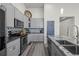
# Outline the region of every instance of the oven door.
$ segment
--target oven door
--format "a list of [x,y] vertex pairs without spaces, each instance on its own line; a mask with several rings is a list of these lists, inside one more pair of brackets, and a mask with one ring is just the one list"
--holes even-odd
[[5,47],[5,37],[0,37],[0,51],[4,49]]

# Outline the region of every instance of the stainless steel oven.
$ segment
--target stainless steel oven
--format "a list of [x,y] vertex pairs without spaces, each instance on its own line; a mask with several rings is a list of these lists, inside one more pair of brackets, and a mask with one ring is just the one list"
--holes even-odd
[[20,49],[21,51],[20,50],[21,54],[22,54],[26,48],[27,46],[27,36],[23,36],[25,37],[21,37],[20,46],[21,44],[20,48],[22,49]]
[[5,47],[5,37],[0,37],[0,51],[4,49]]

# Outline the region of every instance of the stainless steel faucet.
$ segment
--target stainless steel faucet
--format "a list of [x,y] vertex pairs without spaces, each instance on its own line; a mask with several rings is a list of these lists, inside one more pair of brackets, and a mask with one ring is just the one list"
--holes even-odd
[[[73,25],[73,27],[75,27],[77,32],[76,39],[76,46],[75,44],[76,54],[77,54],[78,42],[79,44],[78,40],[79,36],[79,29],[77,25]],[[69,26],[67,29],[67,36],[69,36]]]
[[79,34],[79,30],[77,25],[74,25],[75,28],[76,26],[77,33],[76,38],[77,36],[76,43],[76,55],[77,53],[77,48],[78,42]]

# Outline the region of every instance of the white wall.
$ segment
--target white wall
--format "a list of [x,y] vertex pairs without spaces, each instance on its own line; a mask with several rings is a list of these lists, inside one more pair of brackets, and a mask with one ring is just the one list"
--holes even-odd
[[[75,16],[75,24],[78,25],[79,25],[79,4],[44,4],[44,20],[46,23],[47,20],[51,20],[55,21],[55,34],[56,36],[59,35],[59,24],[60,26],[59,21],[59,17],[64,16]],[[62,16],[60,13],[60,9],[63,8],[64,8],[64,14]],[[44,35],[46,35],[43,37],[46,37],[47,32],[46,28],[47,30],[46,24],[47,23],[43,24],[45,25],[45,31]]]
[[25,10],[30,10],[32,14],[32,18],[44,18],[44,8],[28,8]]

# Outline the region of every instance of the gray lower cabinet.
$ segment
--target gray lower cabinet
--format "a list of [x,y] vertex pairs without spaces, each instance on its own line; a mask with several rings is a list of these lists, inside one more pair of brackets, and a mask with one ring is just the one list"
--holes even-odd
[[50,43],[49,44],[49,49],[48,47],[49,51],[49,55],[52,56],[65,56],[65,55],[56,45],[52,42]]
[[61,50],[56,47],[55,51],[56,49],[56,56],[65,56],[65,55]]
[[51,55],[54,56],[56,55],[56,52],[54,44],[51,45],[51,48],[50,52],[51,50]]
[[18,56],[20,53],[20,38],[17,39],[7,44],[7,56]]
[[54,45],[55,52],[55,56],[65,56],[63,52],[56,46]]

